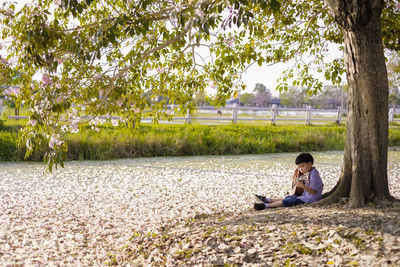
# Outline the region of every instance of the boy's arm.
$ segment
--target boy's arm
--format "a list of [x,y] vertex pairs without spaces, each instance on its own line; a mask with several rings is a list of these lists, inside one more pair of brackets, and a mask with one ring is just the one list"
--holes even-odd
[[312,195],[314,195],[318,193],[318,191],[317,191],[320,186],[323,186],[323,184],[318,172],[316,169],[314,169],[310,172],[309,179],[309,183],[306,183],[309,185],[305,185],[303,182],[302,185],[297,185],[296,183],[296,186],[298,186],[302,188]]
[[313,195],[317,194],[317,191],[312,188],[307,186],[302,182],[298,182],[296,185],[296,187],[299,187],[305,190],[311,194]]

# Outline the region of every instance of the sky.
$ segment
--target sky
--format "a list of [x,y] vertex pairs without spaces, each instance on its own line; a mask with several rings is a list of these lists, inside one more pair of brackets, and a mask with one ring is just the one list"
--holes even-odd
[[[271,92],[274,96],[278,96],[279,92],[275,90],[279,83],[277,80],[282,75],[283,71],[293,66],[293,61],[288,63],[280,63],[270,66],[266,66],[265,64],[261,67],[256,64],[250,67],[242,77],[243,82],[245,83],[247,88],[244,92],[251,93],[255,87],[256,84],[259,83],[264,84]],[[338,48],[334,48],[330,50],[332,54],[328,58],[328,60],[342,56],[342,52],[340,52]],[[331,82],[327,81],[323,76],[323,74],[318,73],[315,71],[309,71],[313,74],[318,78],[326,85],[331,85]],[[345,77],[342,77],[342,80],[345,80]]]
[[[249,69],[242,74],[242,80],[246,85],[246,90],[241,93],[252,92],[258,82],[259,83],[264,84],[271,92],[274,96],[278,96],[279,93],[275,90],[278,85],[278,79],[282,74],[284,70],[289,68],[293,66],[293,62],[287,63],[280,63],[270,66],[265,64],[261,66],[257,64],[252,65]],[[329,49],[330,52],[326,60],[329,61],[335,58],[342,56],[342,52],[339,51],[338,47],[330,46]],[[311,71],[311,73],[321,80],[324,84],[328,85],[331,84],[324,79],[323,74],[320,74],[315,71]],[[15,1],[16,11],[25,4],[31,2],[27,0],[20,0]],[[5,49],[4,48],[0,50],[0,55],[4,57],[5,53]],[[10,0],[0,0],[0,6],[5,2]],[[345,77],[342,78],[345,79]]]

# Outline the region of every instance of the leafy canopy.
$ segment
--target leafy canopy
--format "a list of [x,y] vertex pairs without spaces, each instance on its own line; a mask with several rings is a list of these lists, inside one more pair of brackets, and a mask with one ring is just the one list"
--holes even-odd
[[[322,88],[322,83],[311,74],[310,68],[314,68],[335,84],[341,83],[341,76],[344,72],[342,59],[338,58],[330,62],[324,62],[331,43],[340,44],[344,41],[341,32],[331,15],[325,2],[320,0],[297,1],[279,0],[220,0],[214,1],[138,0],[35,0],[18,10],[11,2],[4,4],[0,12],[3,46],[7,48],[8,57],[1,61],[2,74],[0,78],[3,85],[19,85],[19,91],[14,93],[18,103],[30,107],[30,121],[23,133],[23,139],[30,150],[43,143],[48,144],[50,149],[46,157],[51,168],[53,162],[62,164],[63,154],[67,148],[62,139],[64,133],[79,131],[79,124],[88,123],[95,124],[99,122],[98,116],[105,115],[107,121],[112,121],[112,116],[121,116],[123,125],[135,125],[142,116],[153,116],[155,121],[173,115],[165,109],[166,104],[179,104],[183,109],[190,108],[194,96],[206,89],[216,91],[212,99],[214,104],[223,104],[228,97],[235,96],[244,87],[240,76],[251,64],[271,64],[293,60],[294,64],[281,79],[279,90],[288,89],[290,80],[296,86],[300,86],[316,92]],[[398,38],[391,26],[398,27],[399,13],[395,1],[389,1],[384,22],[385,44],[392,49],[398,49]],[[17,82],[14,78],[16,72],[20,76]]]

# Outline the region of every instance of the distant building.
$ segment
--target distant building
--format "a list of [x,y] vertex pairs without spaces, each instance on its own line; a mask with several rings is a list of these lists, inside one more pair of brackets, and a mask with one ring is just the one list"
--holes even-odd
[[272,105],[276,105],[277,108],[282,107],[281,100],[280,98],[272,98],[270,101],[270,105],[268,106],[272,107]]
[[340,105],[336,99],[328,99],[326,104],[327,106],[327,108],[334,109],[338,108]]
[[240,104],[240,100],[237,98],[235,99],[231,99],[226,101],[226,103],[225,107],[229,108],[237,106],[244,106],[241,102]]

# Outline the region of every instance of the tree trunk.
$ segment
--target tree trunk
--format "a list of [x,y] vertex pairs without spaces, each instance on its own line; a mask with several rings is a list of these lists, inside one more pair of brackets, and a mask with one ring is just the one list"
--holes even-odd
[[388,82],[382,41],[380,21],[383,1],[377,0],[354,1],[350,0],[326,0],[335,15],[335,20],[341,26],[344,36],[344,58],[349,88],[348,118],[343,167],[339,182],[322,203],[330,203],[339,201],[343,197],[348,197],[350,207],[362,207],[367,202],[390,198],[388,186],[387,165],[388,133]]

